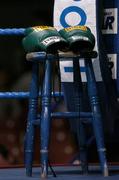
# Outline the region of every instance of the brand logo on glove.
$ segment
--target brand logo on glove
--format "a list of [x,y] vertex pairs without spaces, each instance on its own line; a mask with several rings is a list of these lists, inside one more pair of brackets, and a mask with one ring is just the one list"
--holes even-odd
[[54,42],[58,42],[62,39],[60,37],[56,36],[51,36],[53,37],[49,37],[42,41],[42,44],[46,45],[46,46]]
[[31,28],[35,29],[34,30],[38,32],[38,31],[49,30],[55,30],[55,28],[54,27],[46,26],[36,26]]
[[87,27],[85,26],[76,26],[72,27],[69,27],[64,30],[67,32],[74,30],[78,30],[87,31]]

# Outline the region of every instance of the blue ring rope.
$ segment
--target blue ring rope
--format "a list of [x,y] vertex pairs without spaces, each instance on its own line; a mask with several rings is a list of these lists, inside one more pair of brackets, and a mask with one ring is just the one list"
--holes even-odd
[[24,36],[25,34],[25,28],[6,28],[4,29],[0,28],[0,34],[1,36],[8,35],[12,36],[13,35]]
[[[12,99],[10,98],[15,99],[20,99],[29,98],[30,96],[30,92],[0,92],[0,99]],[[61,92],[57,92],[53,93],[52,91],[52,97],[57,97],[62,96],[63,98],[63,92],[59,93]],[[41,97],[41,92],[39,92],[39,97]]]

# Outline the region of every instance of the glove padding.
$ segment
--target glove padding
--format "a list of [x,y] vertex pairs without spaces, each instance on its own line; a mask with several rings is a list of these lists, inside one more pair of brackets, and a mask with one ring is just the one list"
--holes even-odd
[[94,50],[93,49],[95,45],[95,38],[93,34],[92,34],[90,29],[88,27],[84,26],[72,26],[74,27],[70,27],[62,29],[59,31],[60,35],[69,43],[69,49],[74,52],[77,53],[88,51]]
[[46,26],[37,26],[35,27],[27,28],[25,32],[25,36],[26,35],[23,40],[23,46],[26,52],[32,52],[39,51],[52,52],[52,53],[57,51],[58,50],[62,50],[66,48],[67,47],[67,43],[65,39],[62,37],[61,36],[58,32],[54,27]]

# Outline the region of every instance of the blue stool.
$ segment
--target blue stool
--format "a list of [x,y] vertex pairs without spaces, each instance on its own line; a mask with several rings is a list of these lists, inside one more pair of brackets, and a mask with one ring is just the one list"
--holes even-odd
[[[48,174],[48,158],[49,142],[50,136],[51,122],[52,118],[80,118],[79,140],[80,138],[80,157],[82,169],[84,173],[88,173],[87,150],[86,146],[85,127],[85,123],[92,123],[95,139],[96,139],[97,149],[99,157],[101,169],[104,176],[108,176],[108,169],[106,157],[105,153],[106,149],[105,149],[103,133],[102,122],[102,118],[100,108],[99,101],[94,73],[92,65],[92,58],[97,58],[97,52],[93,51],[91,52],[83,53],[79,55],[68,53],[59,53],[58,56],[52,54],[48,54],[44,52],[36,52],[27,54],[26,59],[32,62],[32,77],[30,90],[29,107],[27,126],[26,134],[25,139],[25,162],[26,172],[27,176],[32,176],[32,165],[33,161],[34,143],[34,135],[35,131],[34,126],[37,125],[40,127],[40,146],[39,144],[41,159],[41,177],[46,178]],[[88,94],[91,108],[91,112],[85,112],[81,111],[81,97],[79,100],[79,112],[51,112],[51,106],[52,90],[51,86],[52,70],[53,64],[58,60],[62,61],[63,60],[73,60],[74,65],[78,67],[79,59],[81,59],[83,58],[85,62],[87,81]],[[45,62],[45,72],[43,81],[43,85],[41,95],[41,112],[39,117],[38,113],[38,108],[39,86],[39,78],[38,80],[39,69],[38,67],[40,62]],[[78,68],[79,73],[78,82],[76,78],[76,82],[81,86],[82,86],[80,75],[80,69]],[[80,98],[81,96],[81,90],[80,92]],[[89,120],[86,121],[87,117]]]

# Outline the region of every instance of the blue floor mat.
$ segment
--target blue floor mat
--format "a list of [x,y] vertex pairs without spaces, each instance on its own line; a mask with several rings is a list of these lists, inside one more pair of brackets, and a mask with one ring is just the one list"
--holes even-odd
[[[110,176],[105,178],[106,177],[103,177],[98,166],[93,166],[89,167],[89,174],[87,175],[83,175],[82,176],[80,167],[74,166],[73,167],[69,166],[68,167],[64,166],[65,167],[62,166],[58,167],[53,167],[54,171],[55,171],[57,176],[55,179],[52,174],[50,170],[49,172],[48,179],[51,180],[67,180],[65,179],[72,180],[104,180],[108,179],[109,180],[119,180],[119,167],[115,166],[113,166],[109,168],[110,174]],[[40,168],[33,168],[33,176],[31,177],[26,177],[25,173],[25,169],[23,168],[17,168],[13,169],[9,168],[11,169],[0,169],[0,180],[39,180],[40,178]]]

